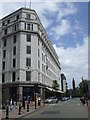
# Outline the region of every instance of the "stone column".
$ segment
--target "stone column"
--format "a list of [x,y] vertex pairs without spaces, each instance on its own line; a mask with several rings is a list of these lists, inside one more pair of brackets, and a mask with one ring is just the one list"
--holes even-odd
[[42,101],[43,99],[43,88],[40,88],[40,94]]
[[41,93],[42,99],[44,102],[45,98],[45,88],[41,88]]
[[20,101],[22,101],[23,97],[23,87],[22,86],[18,86],[17,90],[17,94],[19,98],[17,99]]

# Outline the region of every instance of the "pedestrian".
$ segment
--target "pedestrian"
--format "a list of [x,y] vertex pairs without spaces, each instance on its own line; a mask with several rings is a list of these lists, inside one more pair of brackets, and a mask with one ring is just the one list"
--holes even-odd
[[12,112],[13,104],[12,98],[11,97],[10,104],[10,112]]

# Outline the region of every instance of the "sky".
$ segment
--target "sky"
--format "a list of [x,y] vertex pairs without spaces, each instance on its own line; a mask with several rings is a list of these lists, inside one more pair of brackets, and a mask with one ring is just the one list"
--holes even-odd
[[[72,88],[72,80],[74,77],[75,81],[77,87],[80,82],[81,82],[81,78],[88,79],[88,0],[84,1],[86,0],[72,0],[72,2],[70,2],[70,0],[61,0],[53,0],[53,2],[50,1],[52,0],[45,0],[45,2],[42,1],[44,0],[38,0],[38,2],[34,1],[36,0],[31,0],[31,8],[35,10],[36,10],[37,13],[46,31],[55,50],[58,55],[61,67],[61,73],[64,73],[66,77],[68,85],[68,88]],[[4,1],[6,0],[1,0],[0,9],[0,19],[5,16],[20,8],[20,7],[24,7],[26,6],[28,9],[30,6],[30,2],[27,0],[26,0],[26,4],[25,4],[25,0],[22,3],[20,0],[16,1],[10,2],[10,0]]]

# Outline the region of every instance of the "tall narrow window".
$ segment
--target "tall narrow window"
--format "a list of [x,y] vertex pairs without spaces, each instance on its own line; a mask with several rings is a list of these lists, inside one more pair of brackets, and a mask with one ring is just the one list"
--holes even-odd
[[16,47],[13,47],[13,55],[16,55]]
[[3,41],[3,46],[6,47],[7,41],[5,38]]
[[3,53],[3,58],[7,57],[6,56],[6,50],[4,50]]
[[39,45],[39,38],[38,40],[38,47]]
[[6,82],[5,81],[5,74],[2,74],[2,83]]
[[14,35],[13,39],[13,43],[16,43],[16,35]]
[[17,21],[19,19],[19,15],[17,15],[16,18]]
[[31,42],[31,34],[27,34],[27,42]]
[[27,14],[27,19],[30,20],[31,19],[31,15],[29,14]]
[[16,67],[16,59],[13,59],[13,67]]
[[25,22],[24,27],[26,30],[26,24]]
[[5,29],[4,33],[6,36],[7,32],[7,29]]
[[26,71],[26,81],[31,81],[31,72],[30,71]]
[[31,64],[31,58],[26,58],[26,66],[29,66],[30,68]]
[[43,60],[43,52],[42,54],[42,62]]
[[31,46],[27,46],[26,48],[27,50],[27,54],[31,54]]
[[15,32],[17,30],[17,26],[15,24],[14,28]]
[[15,82],[16,78],[16,73],[14,71],[12,74],[12,82]]
[[3,26],[5,26],[5,22],[3,22]]
[[5,60],[2,65],[2,69],[5,70]]
[[27,30],[30,30],[30,24],[27,24]]
[[40,69],[40,61],[38,61],[38,69]]
[[40,50],[38,48],[38,57],[40,57]]
[[33,24],[31,24],[31,29],[33,32]]

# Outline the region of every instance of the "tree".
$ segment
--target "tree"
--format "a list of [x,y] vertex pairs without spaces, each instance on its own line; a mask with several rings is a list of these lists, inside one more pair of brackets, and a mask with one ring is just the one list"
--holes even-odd
[[82,82],[79,84],[80,94],[82,94],[82,96],[86,96],[84,95],[88,94],[88,81],[83,79],[82,78]]
[[54,80],[52,86],[54,90],[58,90],[59,88],[59,83],[58,85],[57,80]]

